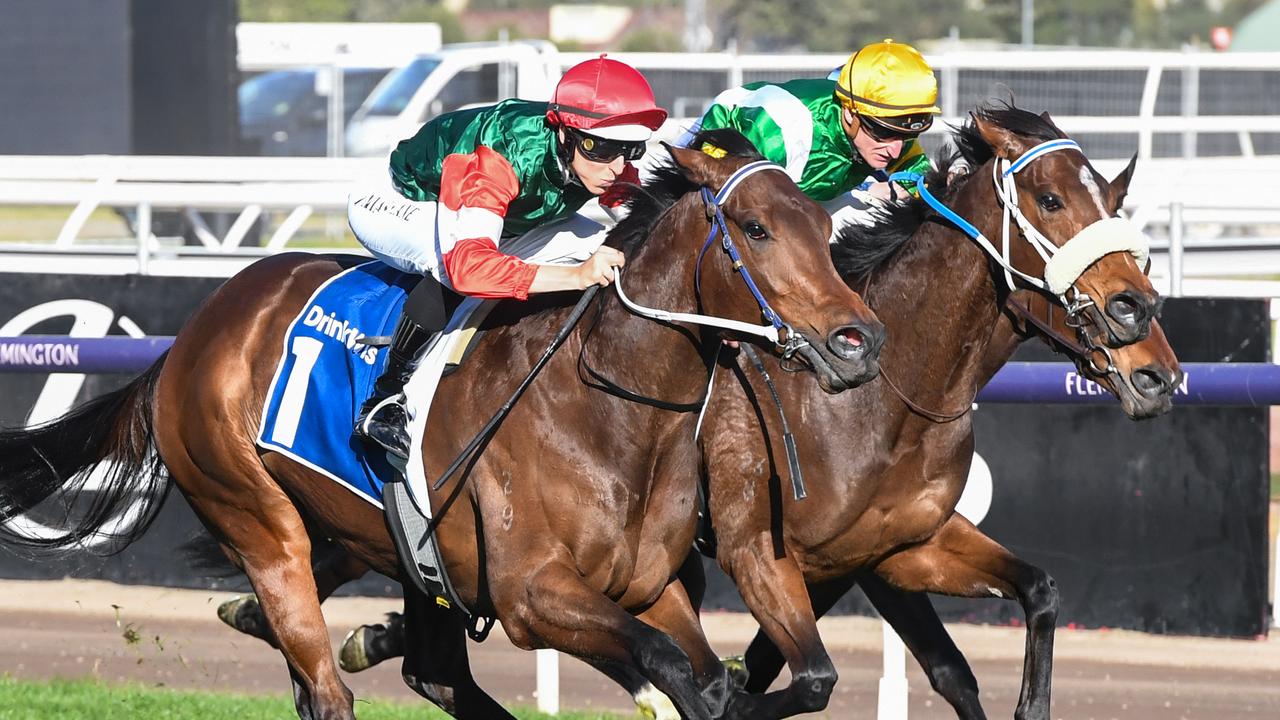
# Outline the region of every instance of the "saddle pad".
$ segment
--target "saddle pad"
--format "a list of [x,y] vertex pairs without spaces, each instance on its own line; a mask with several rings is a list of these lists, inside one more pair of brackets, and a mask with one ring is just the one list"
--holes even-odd
[[394,477],[395,472],[382,451],[371,451],[351,436],[357,413],[385,365],[387,352],[358,342],[363,337],[390,334],[409,290],[417,283],[417,276],[404,274],[376,260],[340,272],[317,289],[287,330],[281,359],[269,389],[256,442],[259,446],[285,455],[338,482],[376,506],[382,507],[383,478]]

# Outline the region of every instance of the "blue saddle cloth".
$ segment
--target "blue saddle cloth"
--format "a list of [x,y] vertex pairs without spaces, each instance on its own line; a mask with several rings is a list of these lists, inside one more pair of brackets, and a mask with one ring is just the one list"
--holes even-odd
[[352,437],[356,414],[386,363],[386,351],[359,343],[363,336],[389,335],[409,291],[419,280],[374,260],[343,271],[319,287],[290,326],[270,389],[257,442],[261,447],[281,453],[333,479],[375,505],[382,506],[383,479],[395,472],[382,451],[371,451]]

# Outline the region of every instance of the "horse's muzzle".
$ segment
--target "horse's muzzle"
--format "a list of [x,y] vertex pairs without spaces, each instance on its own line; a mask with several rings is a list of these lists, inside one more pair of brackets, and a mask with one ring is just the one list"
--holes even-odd
[[1124,380],[1129,392],[1119,393],[1123,410],[1131,419],[1138,420],[1156,417],[1171,410],[1173,395],[1182,383],[1184,373],[1178,368],[1171,368],[1163,365],[1153,364],[1135,370]]
[[838,328],[829,333],[823,346],[810,346],[801,352],[818,376],[819,384],[825,392],[836,393],[861,385],[875,378],[879,371],[878,358],[885,339],[885,327],[878,322],[869,323],[856,322]]

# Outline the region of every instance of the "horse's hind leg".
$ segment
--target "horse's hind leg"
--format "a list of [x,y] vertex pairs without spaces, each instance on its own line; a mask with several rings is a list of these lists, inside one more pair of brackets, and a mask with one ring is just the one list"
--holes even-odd
[[1058,590],[1053,580],[1041,569],[1021,561],[958,514],[954,514],[932,538],[925,542],[888,557],[877,566],[876,573],[891,585],[912,592],[933,592],[964,597],[998,597],[1018,600],[1026,615],[1027,632],[1021,693],[1015,716],[1016,720],[1045,720],[1049,718],[1053,643],[1058,607]]
[[[890,586],[873,573],[861,572],[830,581],[809,585],[810,600],[816,617],[823,617],[857,583],[880,614],[895,630],[916,658],[928,677],[934,690],[950,703],[962,720],[980,720],[986,717],[978,698],[978,686],[969,665],[946,631],[927,596],[919,593],[907,593]],[[776,647],[763,632],[758,632],[744,656],[749,673],[748,692],[765,693],[785,665],[785,660]]]
[[164,459],[196,513],[223,544],[234,552],[236,564],[244,570],[261,605],[270,632],[289,665],[294,685],[295,708],[302,720],[354,720],[353,695],[341,681],[332,654],[311,565],[311,542],[304,524],[295,506],[269,475],[254,453],[241,460],[224,455],[218,459],[225,465],[239,465],[238,472],[222,471],[216,479],[205,474],[187,457],[169,451]]
[[398,628],[403,634],[402,647],[406,650],[402,667],[402,677],[409,687],[451,715],[462,720],[515,720],[512,716],[476,684],[471,672],[467,653],[464,618],[461,612],[440,607],[436,602],[406,585],[403,624]]
[[365,624],[351,630],[344,639],[339,652],[339,664],[342,669],[351,673],[357,673],[377,665],[384,661],[405,655],[404,626],[404,618],[401,613],[391,612],[386,615],[384,623]]
[[[336,548],[322,557],[313,567],[318,599],[321,604],[342,585],[360,578],[369,571],[368,565]],[[265,641],[273,647],[278,647],[271,634],[259,602],[255,594],[236,596],[218,606],[217,614],[223,622],[240,632]],[[237,563],[234,550],[224,547],[224,551]]]
[[978,684],[968,663],[947,632],[927,595],[920,593],[907,593],[891,586],[878,576],[870,573],[859,573],[857,579],[868,599],[884,619],[892,626],[924,670],[934,690],[951,704],[960,720],[985,720],[986,716],[980,704]]

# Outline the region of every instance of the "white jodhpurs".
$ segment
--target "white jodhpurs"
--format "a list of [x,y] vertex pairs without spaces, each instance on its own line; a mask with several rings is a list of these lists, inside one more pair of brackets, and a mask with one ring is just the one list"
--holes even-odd
[[404,272],[423,275],[431,274],[440,279],[441,255],[437,239],[437,203],[433,201],[419,202],[404,198],[394,186],[388,173],[380,181],[363,183],[354,188],[348,197],[347,215],[350,226],[357,239],[374,257]]
[[[412,201],[400,195],[388,176],[381,180],[358,185],[348,196],[348,218],[350,226],[358,241],[376,258],[404,272],[433,275],[446,285],[451,285],[443,268],[442,257],[449,248],[442,248],[440,238],[458,235],[441,227],[454,213],[438,213],[436,201]],[[503,252],[536,264],[576,265],[586,261],[603,242],[606,231],[604,226],[584,216],[576,214],[564,220],[536,228],[519,237],[503,239],[498,248]]]

